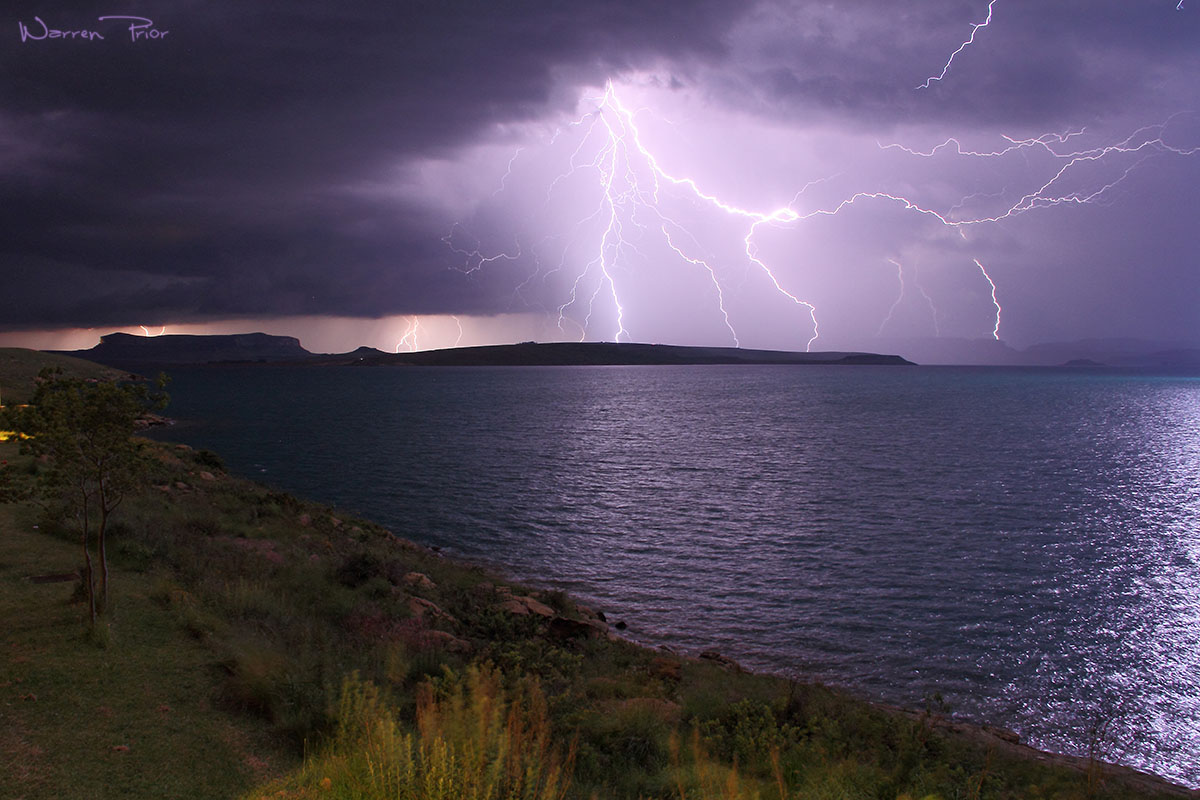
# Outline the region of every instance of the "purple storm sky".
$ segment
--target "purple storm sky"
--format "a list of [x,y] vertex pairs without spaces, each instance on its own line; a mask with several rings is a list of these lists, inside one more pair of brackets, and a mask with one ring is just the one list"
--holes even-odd
[[0,13],[0,344],[84,348],[111,330],[155,333],[265,331],[294,335],[315,352],[579,338],[779,348],[894,350],[913,338],[1000,339],[1014,346],[1105,336],[1200,344],[1200,6],[1174,0],[850,0],[841,3],[650,0],[471,2],[24,2]]

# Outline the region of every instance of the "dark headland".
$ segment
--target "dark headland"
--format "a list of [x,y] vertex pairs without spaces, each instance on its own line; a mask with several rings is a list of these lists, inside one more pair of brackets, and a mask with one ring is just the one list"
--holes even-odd
[[210,364],[287,364],[301,366],[530,366],[771,364],[786,365],[911,365],[901,356],[859,352],[817,352],[809,353],[724,347],[699,347],[653,344],[593,342],[562,342],[464,347],[390,354],[366,346],[345,354],[314,354],[304,349],[297,338],[256,333],[231,335],[168,335],[149,337],[115,333],[103,336],[100,343],[91,349],[68,352],[64,354],[121,369],[137,371],[151,367]]

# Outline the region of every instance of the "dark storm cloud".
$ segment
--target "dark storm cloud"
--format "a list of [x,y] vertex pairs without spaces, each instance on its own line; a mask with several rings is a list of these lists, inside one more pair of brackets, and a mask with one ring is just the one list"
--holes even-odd
[[[76,324],[160,323],[231,315],[457,313],[508,311],[512,290],[493,275],[464,276],[448,268],[444,221],[412,198],[355,196],[347,187],[378,179],[415,158],[453,154],[499,125],[574,108],[578,87],[627,70],[664,67],[684,84],[758,115],[812,125],[845,124],[870,129],[917,123],[983,125],[998,119],[1018,125],[1057,127],[1081,118],[1194,108],[1199,12],[1178,12],[1170,0],[997,1],[993,23],[956,60],[945,81],[916,92],[984,15],[986,2],[939,2],[745,3],[733,0],[607,0],[540,2],[215,3],[211,2],[63,3],[34,0],[7,7],[0,22],[0,267],[3,271],[0,328]],[[39,30],[34,17],[57,29],[100,29],[104,41],[19,41],[18,22]],[[130,42],[126,24],[96,20],[111,13],[138,13],[169,33],[161,40]]]
[[833,5],[803,2],[762,4],[746,23],[734,55],[744,67],[725,84],[729,99],[766,113],[816,121],[833,118],[875,126],[897,123],[1002,124],[1053,127],[1095,115],[1117,116],[1133,107],[1165,115],[1179,109],[1180,92],[1186,93],[1185,102],[1196,103],[1193,77],[1200,62],[1196,45],[1200,32],[1200,14],[1177,10],[1175,2],[1118,0],[1046,2],[996,0],[990,25],[977,31],[975,41],[956,56],[945,78],[918,90],[930,77],[939,75],[951,54],[987,16],[987,2],[902,3],[854,0]]
[[[130,42],[126,23],[99,22],[99,15],[134,11],[97,4],[26,3],[5,13],[0,61],[0,140],[3,144],[0,238],[7,283],[0,326],[19,327],[40,323],[170,319],[174,315],[319,312],[372,314],[432,305],[479,306],[472,289],[438,264],[419,210],[394,203],[354,204],[332,188],[376,173],[416,154],[450,151],[494,123],[536,117],[566,98],[554,96],[559,81],[592,78],[652,59],[720,58],[722,33],[738,13],[717,3],[624,1],[599,3],[459,2],[346,4],[140,3],[135,11],[169,32],[162,40]],[[38,16],[51,28],[100,30],[104,41],[19,41],[18,21],[39,35]],[[173,289],[144,290],[131,275],[174,278]],[[362,227],[384,232],[363,237]]]

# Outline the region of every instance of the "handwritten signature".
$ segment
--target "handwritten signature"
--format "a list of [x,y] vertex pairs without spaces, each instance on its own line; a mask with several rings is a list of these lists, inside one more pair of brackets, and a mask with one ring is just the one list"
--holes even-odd
[[[91,41],[107,38],[97,30],[83,29],[68,30],[49,27],[40,17],[34,16],[33,28],[21,21],[17,21],[21,42],[52,39],[81,39]],[[128,32],[132,42],[164,39],[170,31],[155,28],[152,19],[138,16],[115,15],[98,16],[100,22],[112,20],[129,21]]]

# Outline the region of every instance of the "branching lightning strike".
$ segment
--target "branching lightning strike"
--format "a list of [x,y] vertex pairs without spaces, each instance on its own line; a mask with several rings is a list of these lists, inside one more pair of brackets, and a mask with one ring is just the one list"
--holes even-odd
[[[562,172],[548,184],[544,207],[550,208],[559,184],[584,170],[594,174],[599,191],[591,211],[575,222],[556,266],[544,272],[538,259],[540,250],[554,235],[527,249],[518,241],[498,253],[486,254],[478,242],[462,245],[466,230],[456,222],[443,240],[462,260],[461,270],[470,274],[498,261],[517,261],[527,255],[535,260],[535,269],[515,290],[518,295],[538,277],[544,280],[558,272],[568,273],[569,295],[556,309],[560,332],[573,325],[581,340],[588,338],[599,303],[605,304],[613,321],[609,336],[617,342],[630,336],[621,289],[622,271],[631,270],[637,258],[646,259],[638,244],[652,235],[684,264],[697,269],[711,289],[725,328],[736,347],[740,341],[725,294],[727,287],[722,270],[730,266],[704,254],[698,236],[666,208],[666,193],[744,223],[743,262],[762,275],[775,293],[804,311],[812,328],[804,347],[809,350],[820,335],[816,306],[791,290],[760,254],[756,236],[764,226],[792,228],[816,217],[835,216],[868,200],[892,204],[957,231],[965,240],[968,227],[1003,221],[1037,209],[1094,203],[1105,199],[1143,160],[1156,155],[1192,156],[1200,149],[1170,145],[1164,138],[1170,121],[1144,126],[1117,143],[1081,147],[1075,143],[1087,133],[1083,128],[1025,138],[1003,137],[1005,144],[996,150],[970,149],[953,137],[925,151],[898,144],[878,144],[882,150],[896,150],[914,158],[997,159],[1040,155],[1048,177],[1014,200],[1006,190],[992,194],[977,192],[940,209],[906,195],[884,190],[857,191],[823,207],[796,210],[807,188],[825,180],[809,182],[787,205],[767,211],[740,207],[702,189],[695,179],[668,172],[643,142],[635,111],[622,104],[610,80],[593,108],[555,133],[551,145],[569,130],[581,135]],[[599,230],[597,240],[587,246],[582,266],[573,267],[568,252],[585,231]],[[996,313],[991,336],[999,340],[1001,310],[994,279],[977,259],[975,263],[989,285]],[[917,286],[932,312],[936,335],[941,334],[937,308],[925,288]],[[1083,168],[1104,164],[1110,177],[1100,182]],[[503,190],[516,166],[520,150],[509,163],[500,185]],[[903,268],[893,260],[900,272],[901,299],[905,291]],[[990,206],[984,213],[969,213],[970,207]],[[991,3],[988,18],[973,29],[972,36],[991,19]]]
[[414,316],[410,321],[406,323],[406,328],[404,333],[396,345],[395,352],[400,353],[402,346],[408,352],[415,352],[419,349],[417,337],[420,330],[420,317]]
[[[780,296],[804,310],[813,328],[804,345],[808,350],[820,335],[815,306],[785,287],[771,267],[759,255],[753,238],[762,225],[794,223],[801,218],[789,205],[769,211],[741,208],[701,189],[694,179],[670,174],[643,143],[635,112],[622,104],[610,80],[594,108],[565,127],[582,131],[579,143],[570,157],[567,168],[550,183],[545,200],[548,206],[559,183],[583,169],[594,171],[601,192],[594,210],[575,225],[573,236],[589,224],[600,224],[601,234],[589,257],[573,278],[568,298],[557,309],[559,330],[565,332],[569,323],[578,328],[581,341],[589,335],[597,303],[604,297],[616,319],[611,338],[617,342],[628,336],[617,272],[630,257],[640,252],[631,233],[645,234],[653,229],[661,234],[663,244],[678,255],[682,261],[702,270],[711,284],[726,327],[735,346],[741,344],[726,307],[723,286],[716,267],[705,258],[687,252],[697,242],[687,226],[667,212],[660,201],[663,192],[670,188],[697,202],[747,224],[742,246],[748,263],[757,268]],[[522,253],[518,242],[515,251],[486,255],[477,246],[456,245],[459,227],[456,223],[443,241],[463,259],[462,271],[472,273],[497,260],[517,260]],[[543,274],[543,278],[567,268],[565,254],[557,267]],[[580,323],[569,312],[577,305],[583,309]],[[518,291],[540,274],[540,268],[522,284]],[[508,179],[514,163],[510,161],[504,180]],[[588,150],[588,142],[598,141],[594,150]]]

